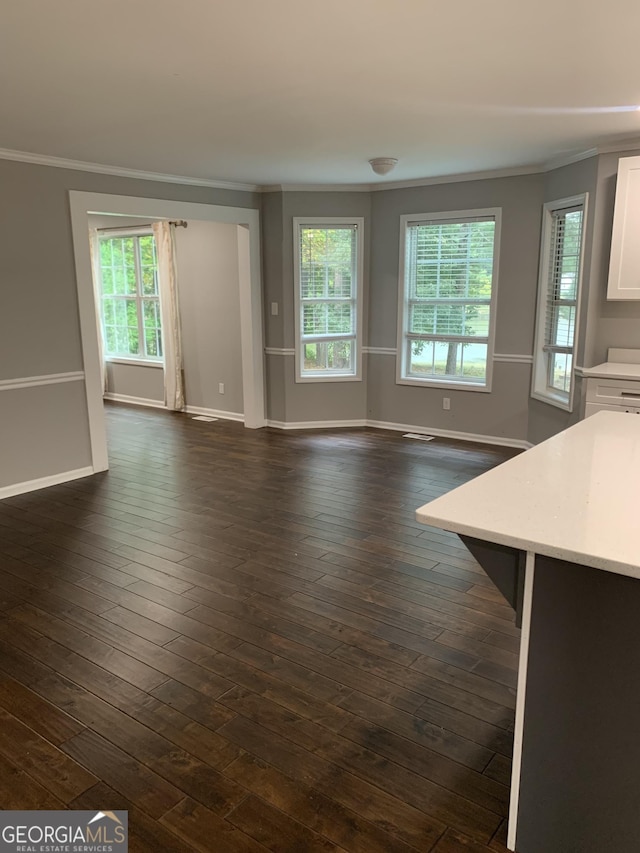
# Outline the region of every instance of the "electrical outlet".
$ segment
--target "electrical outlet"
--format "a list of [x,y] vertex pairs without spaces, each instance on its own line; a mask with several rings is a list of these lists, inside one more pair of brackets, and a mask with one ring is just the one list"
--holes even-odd
[[277,302],[272,302],[271,305],[271,315],[273,316],[277,316],[279,312],[279,306]]
[[442,405],[444,410],[450,410],[451,407],[450,398],[446,397],[443,397]]
[[225,387],[223,382],[220,382],[219,385],[219,392],[220,394],[224,394],[225,392]]

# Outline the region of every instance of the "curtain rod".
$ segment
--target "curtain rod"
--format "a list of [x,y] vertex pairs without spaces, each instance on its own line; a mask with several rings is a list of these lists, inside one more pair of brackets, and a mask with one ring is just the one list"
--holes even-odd
[[[105,231],[128,230],[134,230],[140,228],[150,228],[153,223],[141,223],[141,224],[122,226],[116,226],[97,228],[96,231]],[[184,220],[175,220],[168,222],[176,227],[181,227],[188,228],[188,222]]]

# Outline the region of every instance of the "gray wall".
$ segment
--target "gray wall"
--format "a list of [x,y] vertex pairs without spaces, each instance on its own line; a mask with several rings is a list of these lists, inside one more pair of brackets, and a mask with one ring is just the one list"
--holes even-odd
[[[369,296],[369,346],[395,348],[397,343],[398,283],[400,215],[497,207],[502,208],[502,221],[497,304],[496,353],[530,355],[532,351],[542,188],[541,175],[531,175],[497,179],[461,182],[373,193],[371,237],[371,274]],[[529,364],[495,363],[492,393],[464,390],[395,385],[395,356],[379,355],[369,357],[367,416],[373,420],[524,440],[527,434],[527,410],[531,369]],[[451,411],[442,410],[443,395],[451,399]]]
[[[283,194],[279,192],[264,193],[262,200],[261,230],[262,248],[263,314],[265,325],[265,348],[281,348],[285,346],[285,322],[283,306]],[[272,355],[267,354],[265,375],[266,387],[266,401],[267,419],[284,423],[286,416],[286,401],[284,359],[292,356]],[[271,305],[274,301],[278,306],[278,316],[271,316]]]
[[107,361],[107,394],[136,398],[142,401],[152,401],[164,404],[164,372],[162,364],[141,365]]
[[574,401],[573,412],[568,412],[554,406],[532,398],[529,399],[528,427],[527,440],[533,444],[538,444],[581,420],[584,409],[584,394],[586,393],[585,382],[577,375],[575,379]]
[[[624,345],[633,347],[640,336],[640,309],[604,304],[602,287],[606,280],[613,200],[611,182],[617,166],[617,157],[608,156],[588,159],[543,174],[441,184],[369,193],[291,192],[265,194],[263,201],[263,253],[265,288],[264,300],[267,347],[294,348],[293,251],[292,226],[293,216],[364,216],[367,224],[365,306],[367,347],[396,349],[397,339],[399,227],[401,215],[495,207],[502,208],[502,223],[495,352],[503,356],[531,355],[533,346],[542,210],[542,203],[588,191],[589,207],[585,242],[584,285],[577,363],[586,366],[594,363],[592,351],[603,361],[607,347],[620,340],[624,326]],[[365,361],[364,383],[295,383],[292,355],[274,354],[267,356],[268,415],[272,420],[295,422],[368,418],[373,421],[539,442],[579,419],[583,407],[581,379],[577,380],[573,414],[530,398],[531,365],[521,362],[498,361],[494,365],[492,393],[397,385],[395,379],[395,354],[370,353]],[[270,302],[279,303],[279,316],[270,316]],[[451,410],[442,410],[443,395],[451,398]]]
[[[295,345],[293,241],[293,217],[319,217],[342,216],[365,217],[364,306],[367,310],[369,268],[368,257],[371,199],[369,192],[286,192],[265,194],[262,216],[263,220],[265,300],[264,308],[265,324],[265,338],[268,347],[293,349]],[[347,420],[360,420],[366,418],[366,359],[363,363],[363,381],[295,383],[294,355],[267,354],[268,418],[279,421],[300,422]],[[270,302],[278,302],[279,314],[275,317],[270,314]]]
[[[638,156],[640,150],[633,149],[627,151],[600,155],[548,173],[545,182],[545,202],[583,192],[589,192],[589,205],[585,243],[582,301],[576,363],[580,367],[590,367],[606,361],[608,347],[640,348],[640,302],[607,301],[606,297],[617,170],[619,158],[627,156]],[[528,437],[533,444],[541,441],[576,422],[584,409],[585,383],[578,376],[573,412],[569,413],[537,401],[530,399]]]
[[[183,358],[186,404],[192,406],[237,414],[243,414],[243,400],[237,226],[230,224],[190,220],[187,228],[176,228],[176,258],[183,339]],[[164,398],[163,370],[156,365],[145,366],[118,362],[107,362],[107,393],[163,402]],[[140,226],[151,221],[122,216],[92,215],[87,218],[92,227]],[[219,394],[219,382],[224,382],[225,393]]]
[[[541,213],[544,179],[541,174],[489,180],[461,182],[371,193],[313,192],[266,193],[263,202],[263,254],[265,289],[264,300],[267,347],[294,349],[293,217],[298,216],[364,216],[365,222],[365,343],[369,347],[395,349],[397,341],[399,231],[401,214],[502,207],[501,251],[498,290],[496,352],[505,355],[528,355],[532,353]],[[293,355],[274,354],[267,355],[268,415],[272,420],[294,422],[354,420],[362,419],[526,440],[531,365],[524,363],[495,363],[492,393],[396,385],[395,377],[395,355],[372,353],[365,359],[363,383],[295,383]],[[451,398],[451,411],[442,411],[442,396]],[[270,302],[279,303],[279,316],[270,315]]]
[[[294,344],[293,216],[356,216],[365,218],[365,346],[396,348],[399,222],[400,214],[498,206],[503,210],[498,300],[496,353],[531,355],[533,339],[542,202],[586,191],[590,193],[585,263],[585,295],[577,361],[587,367],[605,359],[608,346],[640,347],[640,303],[607,303],[605,296],[618,154],[607,154],[543,174],[372,192],[274,192],[259,196],[251,193],[139,180],[0,160],[0,234],[0,381],[83,370],[68,195],[73,190],[186,201],[262,209],[265,339],[267,347],[283,349],[289,353],[267,355],[268,418],[278,421],[302,422],[368,419],[538,442],[561,429],[573,419],[554,407],[529,399],[530,366],[525,363],[496,362],[492,393],[448,389],[452,410],[442,411],[442,390],[395,385],[395,355],[371,354],[365,359],[363,381],[342,383],[295,383],[292,351]],[[0,487],[81,468],[90,464],[86,405],[81,383],[8,390],[0,390],[0,447]],[[241,411],[233,397],[242,385],[231,369],[239,363],[235,355],[227,362],[206,349],[211,342],[200,326],[188,332],[190,355],[200,361],[199,381],[187,389],[195,406]],[[207,285],[203,291],[211,323],[218,307]],[[220,380],[228,389],[223,401],[215,398]],[[271,302],[279,303],[278,316],[270,315]],[[37,422],[22,430],[37,411]],[[219,278],[229,281],[230,267]],[[230,289],[224,298],[232,301]]]
[[[283,192],[269,192],[262,195],[262,210],[261,225],[263,276],[265,331],[265,347],[285,348],[285,320],[283,308]],[[279,311],[278,316],[271,316],[270,307],[272,302],[278,303]],[[293,346],[293,338],[287,338],[289,346]],[[294,317],[290,316],[286,320],[290,323]]]
[[[576,366],[590,366],[585,360],[589,330],[590,309],[592,290],[598,288],[598,283],[593,284],[592,269],[592,247],[596,231],[597,213],[599,202],[597,187],[598,158],[596,156],[547,172],[544,177],[544,202],[551,202],[585,193],[589,193],[585,236],[581,306],[577,341]],[[584,391],[580,377],[576,377],[573,412],[567,412],[559,408],[535,399],[529,399],[527,439],[535,444],[548,438],[576,422],[581,418],[584,407],[583,395]],[[540,211],[540,226],[542,221],[542,211]]]
[[[241,339],[237,226],[231,224],[194,221],[189,220],[188,228],[176,228],[176,246],[179,296],[181,316],[186,404],[191,406],[238,414],[243,414],[242,358]],[[225,387],[224,393],[220,395],[218,388],[221,381]]]
[[[260,206],[259,197],[251,193],[148,181],[0,160],[0,235],[0,381],[83,370],[68,192],[73,190],[256,208]],[[55,475],[90,465],[86,403],[80,382],[61,386],[42,386],[16,391],[0,391],[0,446],[5,454],[0,460],[0,484],[9,485]],[[38,435],[26,424],[37,413]]]
[[58,384],[28,387],[0,392],[0,489],[19,484],[85,468],[91,464],[89,438],[89,432],[84,384],[81,380]]

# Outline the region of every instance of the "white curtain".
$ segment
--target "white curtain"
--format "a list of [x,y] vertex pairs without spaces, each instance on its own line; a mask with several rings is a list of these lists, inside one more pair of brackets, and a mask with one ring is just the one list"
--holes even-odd
[[107,391],[107,368],[104,353],[104,336],[102,320],[102,293],[100,263],[100,251],[97,228],[89,228],[89,235],[95,308],[96,322],[98,333],[97,338],[100,364],[101,368],[102,388],[103,393]]
[[157,250],[164,365],[165,407],[172,410],[182,410],[185,403],[182,370],[182,349],[180,316],[177,286],[177,274],[175,240],[175,226],[167,221],[156,221],[152,226]]

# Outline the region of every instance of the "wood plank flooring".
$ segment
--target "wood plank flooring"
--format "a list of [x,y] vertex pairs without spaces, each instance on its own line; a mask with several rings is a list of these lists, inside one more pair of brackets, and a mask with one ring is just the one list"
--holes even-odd
[[512,456],[513,451],[442,440],[426,443],[371,429],[284,434],[270,429],[251,431],[234,422],[198,422],[185,415],[113,405],[107,408],[111,470],[103,474],[0,502],[0,806],[5,809],[129,809],[130,851],[230,853],[344,851],[351,853],[484,853],[504,851],[519,637],[512,612],[456,537],[415,523],[415,508]]

